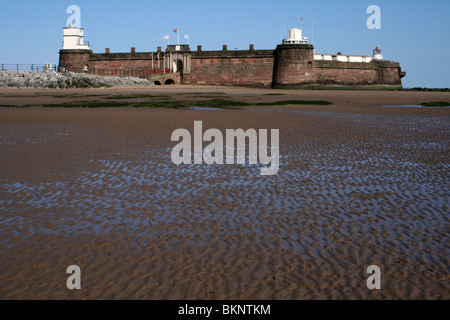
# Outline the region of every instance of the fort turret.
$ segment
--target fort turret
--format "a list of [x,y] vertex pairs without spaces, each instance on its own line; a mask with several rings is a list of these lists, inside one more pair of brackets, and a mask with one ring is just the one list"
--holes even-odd
[[314,71],[314,46],[307,43],[307,38],[302,37],[302,30],[296,28],[289,30],[288,39],[283,40],[282,44],[277,46],[275,53],[273,81],[273,87],[288,86],[302,84],[314,83],[315,78]]

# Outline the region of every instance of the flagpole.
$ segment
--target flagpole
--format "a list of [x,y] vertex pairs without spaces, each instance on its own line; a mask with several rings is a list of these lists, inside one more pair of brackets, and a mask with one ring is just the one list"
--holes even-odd
[[283,43],[283,29],[282,24],[280,28],[281,30],[280,29],[281,36],[281,43]]
[[280,14],[280,31],[281,39],[280,37],[281,43],[283,43],[283,29],[282,18]]
[[181,29],[177,28],[178,32],[177,30],[177,35],[178,45],[180,45],[179,34],[180,34],[180,30]]

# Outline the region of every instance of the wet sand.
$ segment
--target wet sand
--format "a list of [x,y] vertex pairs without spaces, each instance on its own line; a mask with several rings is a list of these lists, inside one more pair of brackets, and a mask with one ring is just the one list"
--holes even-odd
[[[450,299],[449,254],[449,166],[450,110],[446,108],[380,108],[373,105],[409,105],[432,101],[450,101],[450,93],[415,92],[302,91],[203,87],[162,87],[139,89],[38,90],[0,90],[0,105],[58,103],[91,99],[120,94],[163,94],[174,98],[193,99],[198,96],[220,94],[236,100],[271,101],[298,99],[327,100],[335,104],[330,106],[250,107],[244,110],[191,110],[112,108],[97,109],[33,108],[0,108],[0,299]],[[280,170],[276,176],[260,176],[258,165],[174,165],[171,160],[171,135],[174,129],[185,128],[192,131],[195,120],[203,120],[203,128],[232,129],[280,129]],[[82,271],[82,290],[69,291],[66,286],[68,265],[78,265]],[[366,288],[367,268],[377,264],[382,270],[382,290],[372,290]],[[75,94],[69,98],[48,95]],[[284,94],[270,97],[267,93]]]

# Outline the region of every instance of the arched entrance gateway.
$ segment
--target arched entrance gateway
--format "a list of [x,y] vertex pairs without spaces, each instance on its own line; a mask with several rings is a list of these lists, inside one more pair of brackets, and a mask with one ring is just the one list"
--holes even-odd
[[172,79],[167,79],[164,84],[165,85],[175,85],[175,81]]
[[179,75],[183,75],[183,61],[181,59],[177,59],[177,72],[181,74]]

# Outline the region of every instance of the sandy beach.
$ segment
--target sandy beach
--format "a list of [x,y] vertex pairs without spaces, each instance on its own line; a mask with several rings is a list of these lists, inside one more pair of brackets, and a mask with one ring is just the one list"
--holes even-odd
[[[13,89],[0,90],[0,106],[29,106],[0,108],[0,299],[450,299],[449,255],[450,108],[405,108],[400,105],[419,105],[425,102],[450,101],[449,92],[361,91],[307,91],[217,87],[162,86],[146,88],[73,89],[63,90]],[[202,120],[204,128],[231,129],[280,129],[280,169],[276,176],[260,176],[258,165],[174,165],[171,160],[171,133],[178,128],[193,130],[194,121]],[[118,101],[193,101],[219,98],[252,103],[288,100],[326,100],[333,105],[252,105],[233,110],[200,110],[120,107],[112,108],[42,108],[41,105],[83,101],[113,101],[119,95]],[[82,290],[68,290],[66,268],[76,264],[82,269]],[[369,265],[379,265],[382,273],[382,290],[369,290],[366,285]]]

